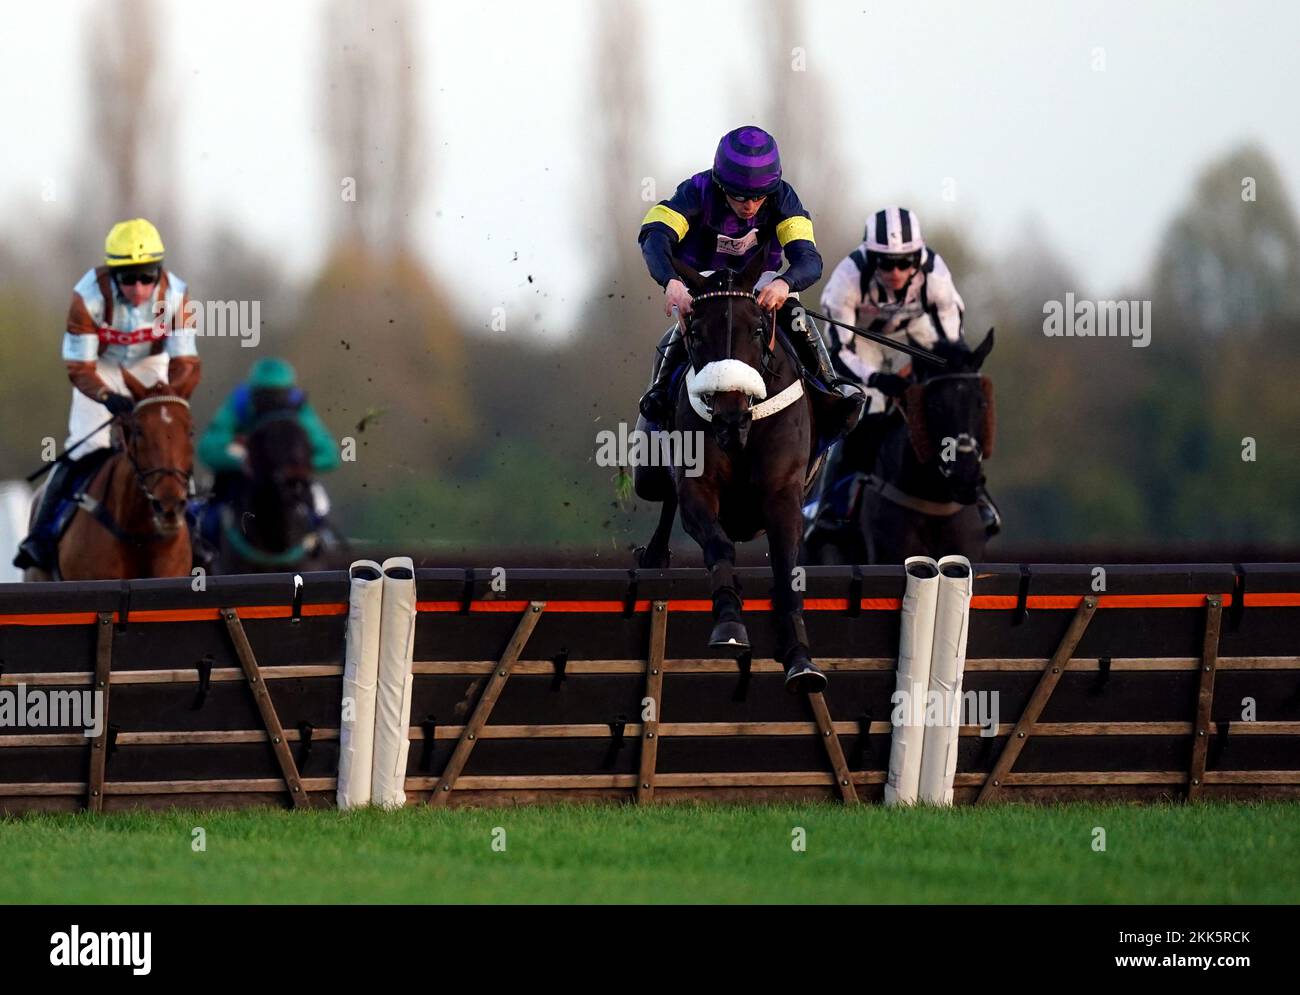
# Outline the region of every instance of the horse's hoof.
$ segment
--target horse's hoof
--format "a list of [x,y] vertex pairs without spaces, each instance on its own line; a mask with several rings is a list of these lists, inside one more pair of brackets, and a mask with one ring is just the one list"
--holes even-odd
[[806,655],[800,654],[794,659],[786,670],[785,687],[790,694],[810,694],[823,692],[828,683],[826,676]]
[[738,653],[749,650],[751,646],[747,632],[743,624],[735,621],[719,621],[712,630],[709,644],[711,648],[730,649]]

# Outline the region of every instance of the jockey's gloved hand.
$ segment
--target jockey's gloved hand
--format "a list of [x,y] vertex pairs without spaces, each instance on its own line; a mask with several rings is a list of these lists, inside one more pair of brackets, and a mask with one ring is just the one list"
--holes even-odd
[[102,402],[111,413],[116,416],[130,413],[136,404],[131,397],[118,393],[108,393],[105,397]]
[[876,372],[870,375],[865,383],[868,387],[879,391],[883,395],[893,398],[902,396],[910,384],[907,379],[896,374]]

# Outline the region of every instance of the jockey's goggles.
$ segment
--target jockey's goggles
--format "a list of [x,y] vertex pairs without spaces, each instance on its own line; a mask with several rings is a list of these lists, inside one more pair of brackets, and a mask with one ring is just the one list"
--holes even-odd
[[878,266],[882,271],[903,270],[914,268],[918,265],[918,261],[915,254],[909,254],[904,256],[893,256],[883,255],[879,258]]
[[144,269],[146,270],[120,271],[114,274],[119,285],[150,284],[157,283],[161,272],[157,269]]

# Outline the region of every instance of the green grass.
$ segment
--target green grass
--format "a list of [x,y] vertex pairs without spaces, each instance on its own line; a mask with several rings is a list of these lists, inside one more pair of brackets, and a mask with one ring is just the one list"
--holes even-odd
[[[617,902],[1038,903],[1297,903],[1300,899],[1300,804],[1253,805],[996,807],[906,811],[869,806],[650,807],[625,806],[332,812],[184,812],[30,817],[0,821],[0,903],[314,903],[318,902],[593,903]],[[206,852],[191,850],[193,828],[206,830]],[[793,828],[806,829],[806,851],[794,852]],[[1105,852],[1093,850],[1094,826],[1105,829]],[[494,828],[504,829],[505,851],[493,850]]]

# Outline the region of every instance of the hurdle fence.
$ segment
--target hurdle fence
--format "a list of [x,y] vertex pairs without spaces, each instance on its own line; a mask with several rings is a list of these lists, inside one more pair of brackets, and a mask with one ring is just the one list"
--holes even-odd
[[[874,802],[881,799],[888,766],[904,574],[901,567],[809,567],[806,572],[806,619],[814,657],[830,678],[824,695],[786,695],[769,620],[771,574],[761,569],[739,570],[753,651],[738,660],[708,650],[711,600],[703,570],[507,570],[504,581],[490,569],[418,569],[407,804],[458,805],[610,800],[649,804],[682,800]],[[197,592],[189,579],[0,585],[0,813],[171,807],[335,806],[349,575],[337,572],[208,578]],[[1300,796],[1300,564],[1105,565],[1103,591],[1093,566],[991,564],[975,567],[963,690],[996,704],[996,724],[961,726],[954,796],[958,805],[1009,801],[1254,799]],[[99,692],[103,719],[98,736],[74,725],[33,725],[19,707],[67,691]]]

